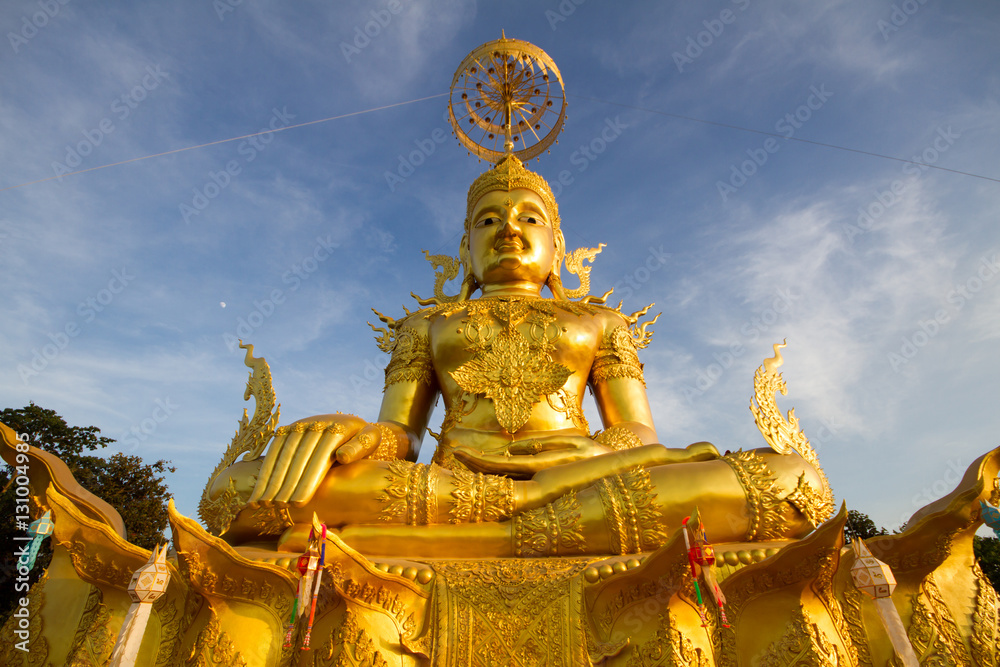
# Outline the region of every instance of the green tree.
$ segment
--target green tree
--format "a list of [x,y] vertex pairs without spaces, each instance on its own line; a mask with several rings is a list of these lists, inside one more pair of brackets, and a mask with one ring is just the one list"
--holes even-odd
[[[56,412],[31,403],[25,408],[0,410],[0,421],[9,426],[31,445],[55,454],[65,463],[81,485],[113,506],[121,515],[126,528],[129,541],[139,546],[150,549],[162,540],[168,521],[167,505],[169,494],[163,474],[174,470],[165,459],[145,465],[140,457],[116,453],[107,458],[91,454],[116,440],[101,435],[98,427],[69,426]],[[0,625],[13,609],[17,597],[13,583],[17,571],[12,549],[6,549],[0,557]],[[15,511],[12,467],[5,465],[0,470],[0,516],[14,517]],[[7,545],[15,545],[14,536],[21,533],[11,519],[0,523],[0,540]],[[51,560],[51,549],[47,540],[44,544],[32,574],[32,583]]]
[[14,430],[30,445],[55,454],[72,470],[80,465],[80,459],[83,453],[105,447],[116,440],[100,435],[99,427],[71,427],[53,410],[45,409],[32,403],[21,409],[5,409],[0,412],[0,421]]
[[845,529],[850,536],[864,539],[887,534],[887,530],[882,527],[876,527],[875,523],[865,514],[856,510],[849,510]]
[[975,556],[979,562],[980,567],[994,588],[1000,591],[1000,539],[993,537],[981,537],[977,535],[974,539],[973,547]]

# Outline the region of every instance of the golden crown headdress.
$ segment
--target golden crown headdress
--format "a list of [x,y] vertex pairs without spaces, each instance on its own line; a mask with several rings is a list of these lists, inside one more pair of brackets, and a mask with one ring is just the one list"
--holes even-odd
[[467,233],[470,227],[473,208],[482,196],[492,191],[508,191],[519,188],[529,189],[539,195],[545,205],[554,229],[559,230],[559,219],[557,202],[546,180],[540,175],[527,169],[514,153],[509,153],[502,158],[498,164],[478,177],[472,184],[468,192],[465,228]]

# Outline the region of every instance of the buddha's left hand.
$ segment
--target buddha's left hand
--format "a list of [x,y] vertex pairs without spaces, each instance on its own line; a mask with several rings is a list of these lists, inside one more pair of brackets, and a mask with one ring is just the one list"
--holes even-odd
[[515,441],[508,446],[506,455],[486,454],[467,448],[462,447],[454,449],[454,455],[472,470],[485,473],[509,475],[515,477],[530,477],[541,470],[614,451],[588,437],[578,436],[556,435]]

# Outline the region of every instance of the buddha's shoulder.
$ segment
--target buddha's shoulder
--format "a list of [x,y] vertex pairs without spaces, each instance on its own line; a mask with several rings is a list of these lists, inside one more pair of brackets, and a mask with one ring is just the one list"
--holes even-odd
[[629,325],[629,318],[621,312],[620,307],[612,307],[601,304],[586,304],[589,308],[593,309],[595,318],[603,322],[607,328],[612,328]]

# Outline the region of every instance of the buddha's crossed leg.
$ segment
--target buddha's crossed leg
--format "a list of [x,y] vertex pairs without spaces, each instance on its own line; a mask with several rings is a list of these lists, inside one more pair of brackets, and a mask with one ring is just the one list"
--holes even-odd
[[281,540],[284,550],[296,551],[304,541],[313,512],[329,525],[339,527],[341,539],[365,554],[419,557],[521,557],[643,552],[658,548],[695,508],[699,509],[710,540],[717,542],[782,539],[802,536],[811,529],[809,509],[802,500],[821,485],[815,470],[797,455],[784,456],[767,450],[743,452],[704,462],[674,463],[677,451],[650,445],[546,469],[526,481],[402,461],[385,462],[363,461],[333,469],[311,502],[287,509],[296,525]]

